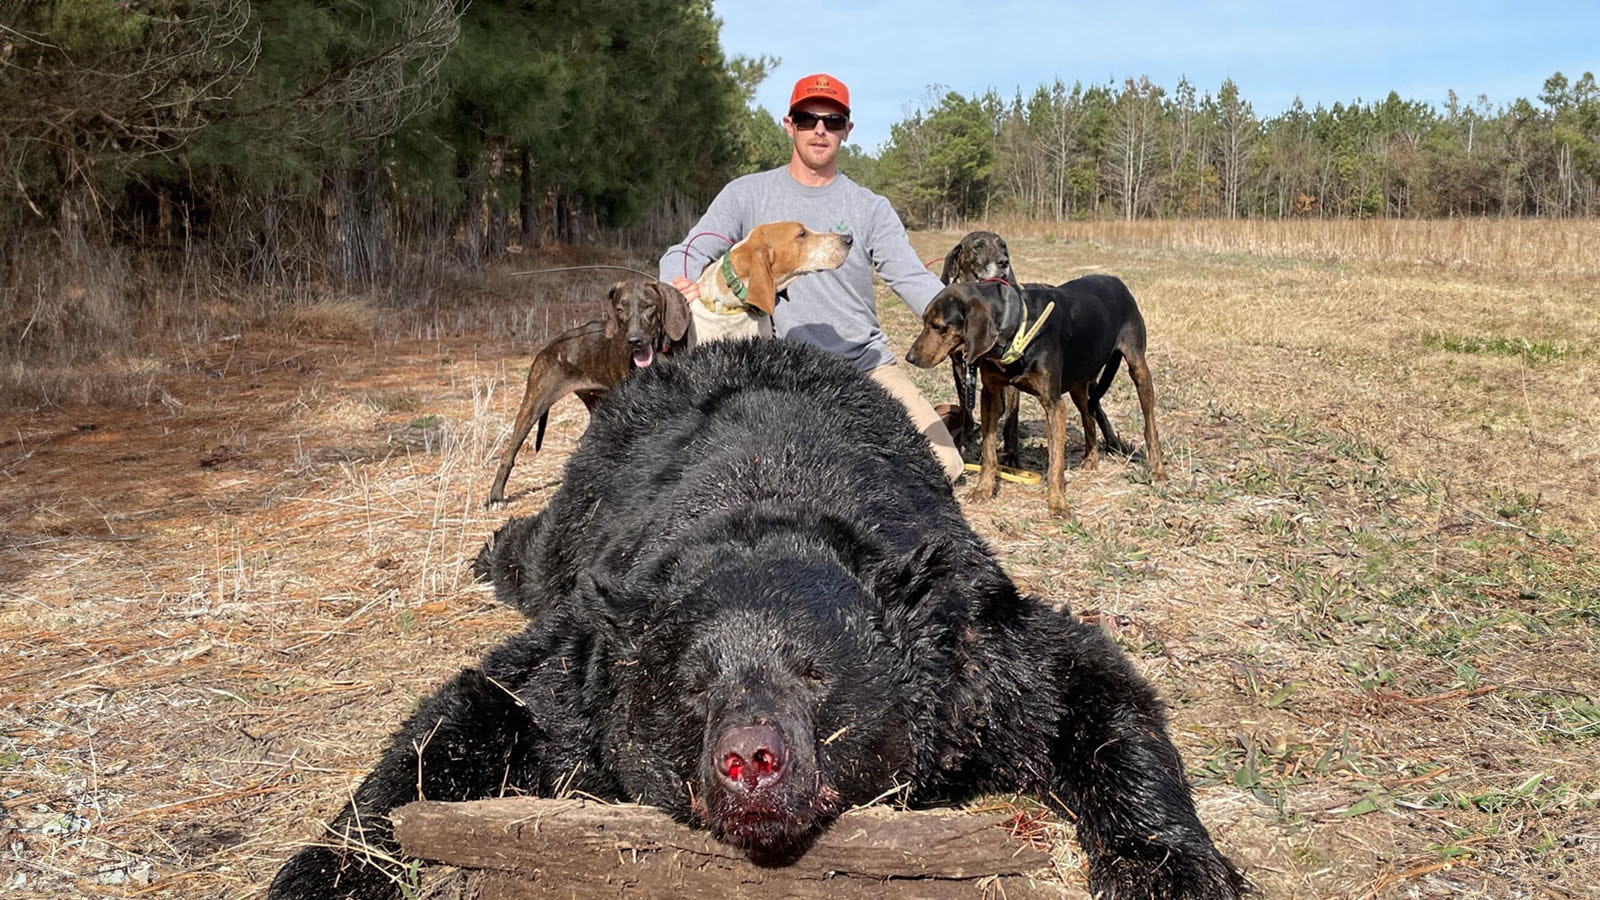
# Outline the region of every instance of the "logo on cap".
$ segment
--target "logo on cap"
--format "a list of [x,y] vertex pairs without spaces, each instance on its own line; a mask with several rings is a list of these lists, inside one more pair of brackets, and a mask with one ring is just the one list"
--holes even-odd
[[819,73],[805,77],[796,82],[792,94],[790,104],[791,109],[802,101],[815,98],[826,99],[838,104],[849,114],[849,89],[842,83],[828,75]]

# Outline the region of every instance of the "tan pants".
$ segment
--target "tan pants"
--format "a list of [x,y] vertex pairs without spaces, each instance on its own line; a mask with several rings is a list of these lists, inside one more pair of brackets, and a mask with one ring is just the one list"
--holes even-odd
[[899,365],[890,364],[870,370],[867,374],[884,388],[905,407],[915,426],[928,440],[949,481],[954,482],[962,475],[964,468],[962,457],[944,423],[932,406],[922,395]]

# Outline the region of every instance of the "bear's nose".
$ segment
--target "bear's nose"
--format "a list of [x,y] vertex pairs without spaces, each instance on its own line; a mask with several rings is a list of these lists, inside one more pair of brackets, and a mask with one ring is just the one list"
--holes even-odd
[[787,748],[780,731],[772,725],[762,724],[732,728],[722,734],[717,743],[716,752],[719,774],[728,786],[740,786],[750,791],[768,787],[782,779],[786,770]]

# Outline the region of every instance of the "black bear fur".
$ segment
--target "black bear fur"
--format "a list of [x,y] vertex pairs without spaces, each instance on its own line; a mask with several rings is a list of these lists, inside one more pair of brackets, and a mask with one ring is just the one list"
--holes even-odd
[[1236,898],[1246,884],[1200,823],[1158,699],[1101,631],[1018,591],[965,520],[926,442],[893,399],[842,361],[794,342],[715,342],[631,376],[597,406],[558,491],[539,515],[509,520],[478,556],[476,572],[531,619],[527,627],[422,702],[331,826],[344,845],[307,847],[283,865],[269,892],[272,898],[395,898],[399,885],[374,855],[398,856],[386,814],[422,794],[432,800],[469,800],[515,792],[548,797],[559,790],[655,805],[766,862],[799,855],[839,812],[899,786],[914,805],[960,802],[986,792],[1030,792],[1076,819],[1092,889],[1106,898]]

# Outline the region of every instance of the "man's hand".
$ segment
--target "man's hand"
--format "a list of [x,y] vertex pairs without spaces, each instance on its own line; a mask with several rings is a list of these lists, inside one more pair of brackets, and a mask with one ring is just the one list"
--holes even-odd
[[676,289],[688,300],[692,302],[699,299],[698,284],[683,277],[674,277],[671,281],[672,286]]

